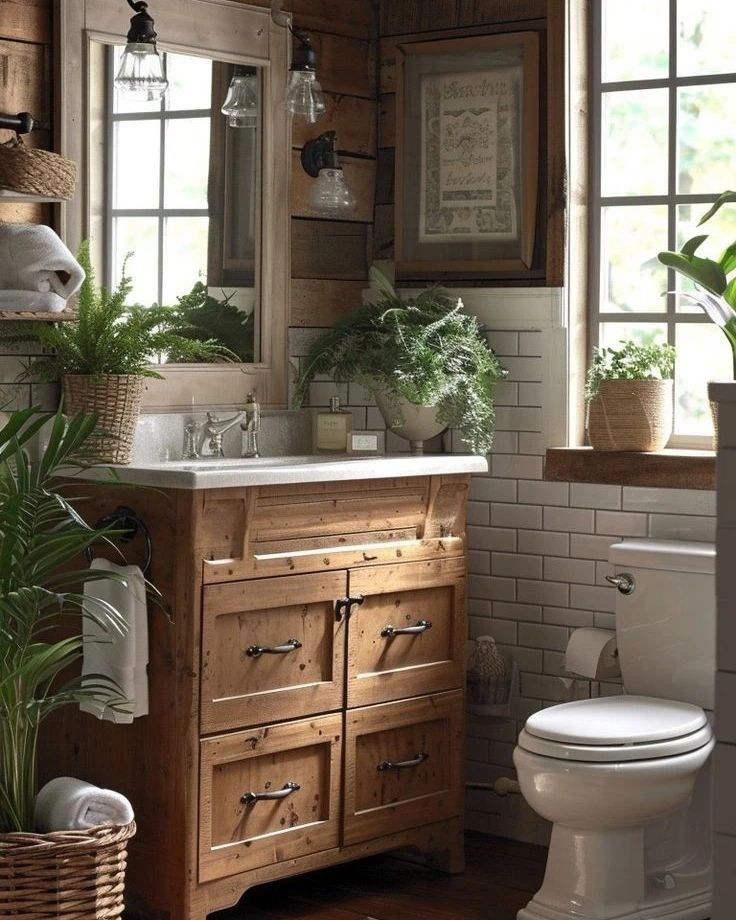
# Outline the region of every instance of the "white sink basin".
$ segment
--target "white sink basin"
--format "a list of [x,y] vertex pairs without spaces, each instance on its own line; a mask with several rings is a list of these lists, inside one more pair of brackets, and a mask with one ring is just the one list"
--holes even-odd
[[225,470],[231,471],[241,469],[245,470],[299,465],[330,462],[342,460],[369,459],[368,457],[348,457],[344,455],[295,455],[291,456],[248,458],[205,458],[198,460],[191,460],[171,461],[159,464],[157,468],[198,472]]

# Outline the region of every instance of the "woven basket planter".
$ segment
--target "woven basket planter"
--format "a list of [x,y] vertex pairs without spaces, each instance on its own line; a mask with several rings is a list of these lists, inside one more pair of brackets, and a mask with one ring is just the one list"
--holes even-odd
[[0,189],[21,193],[68,200],[73,197],[76,183],[77,167],[75,162],[52,152],[30,148],[19,138],[4,144],[0,144]]
[[590,402],[588,424],[589,438],[592,446],[595,450],[648,452],[662,450],[667,443],[673,429],[673,380],[631,380],[617,379],[601,381],[598,395]]
[[145,384],[143,377],[132,375],[64,375],[63,381],[64,409],[67,415],[81,413],[97,415],[97,431],[86,442],[85,447],[92,451],[100,461],[108,463],[126,464],[131,462],[135,435]]
[[136,832],[135,823],[120,827],[100,827],[82,831],[68,831],[45,834],[25,833],[0,834],[0,917],[21,920],[110,920],[121,916],[124,908],[123,900],[128,841]]

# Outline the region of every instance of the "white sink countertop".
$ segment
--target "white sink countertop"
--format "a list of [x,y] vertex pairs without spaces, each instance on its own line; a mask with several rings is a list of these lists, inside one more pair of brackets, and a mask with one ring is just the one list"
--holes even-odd
[[[484,456],[460,454],[412,456],[408,455],[347,457],[320,455],[286,456],[254,459],[220,459],[206,458],[202,460],[135,463],[125,466],[113,466],[121,483],[190,490],[333,481],[476,473],[488,472],[488,463]],[[76,478],[102,480],[109,479],[108,467],[101,467],[74,474]]]

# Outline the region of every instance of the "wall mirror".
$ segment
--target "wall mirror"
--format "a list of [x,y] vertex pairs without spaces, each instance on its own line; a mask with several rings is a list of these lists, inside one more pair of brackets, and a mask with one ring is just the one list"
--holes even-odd
[[[125,267],[132,281],[131,303],[174,305],[190,318],[201,336],[216,338],[236,356],[230,362],[211,364],[176,364],[176,355],[161,356],[163,381],[151,381],[146,398],[147,408],[185,410],[204,405],[238,406],[253,389],[266,406],[286,405],[289,205],[288,201],[289,125],[283,100],[287,79],[289,32],[271,21],[270,11],[227,0],[151,0],[150,11],[155,17],[159,51],[169,88],[161,99],[132,95],[115,87],[131,11],[122,0],[61,0],[62,75],[59,102],[62,151],[80,163],[80,188],[74,201],[62,207],[61,233],[72,248],[88,237],[98,279],[115,286]],[[247,84],[251,103],[248,117],[233,118],[223,111],[234,76]]]

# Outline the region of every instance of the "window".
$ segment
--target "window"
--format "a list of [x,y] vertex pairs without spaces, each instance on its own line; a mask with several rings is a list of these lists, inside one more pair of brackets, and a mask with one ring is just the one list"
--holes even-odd
[[[687,291],[687,283],[657,262],[658,251],[678,248],[695,233],[696,223],[720,192],[733,187],[736,157],[736,63],[728,51],[736,42],[736,20],[731,14],[732,0],[595,0],[593,28],[591,179],[591,343],[611,346],[628,337],[643,343],[667,341],[677,347],[675,390],[675,432],[672,444],[679,446],[708,446],[712,429],[707,394],[708,380],[733,378],[731,351],[721,331],[695,306],[670,291]],[[701,231],[710,233],[701,251],[714,259],[736,236],[736,208],[726,207]]]
[[112,205],[106,212],[106,282],[113,287],[120,279],[124,260],[131,253],[128,272],[134,282],[130,302],[145,304],[176,304],[176,297],[187,293],[199,279],[208,262],[208,182],[210,161],[212,62],[206,58],[170,53],[164,54],[164,64],[170,87],[163,100],[151,102],[129,96],[113,88],[113,76],[117,71],[123,47],[109,48],[108,70],[109,104],[108,180]]

